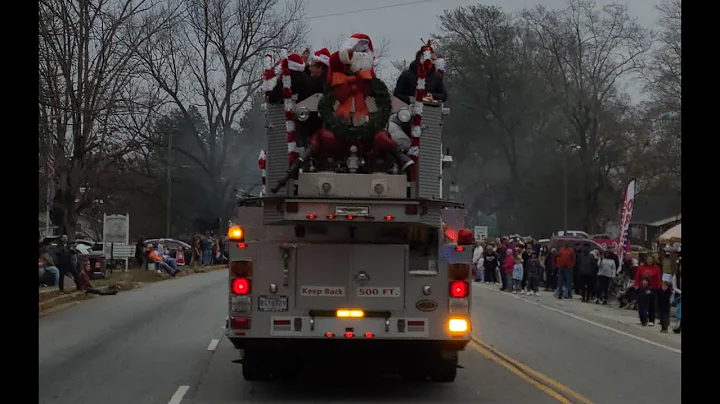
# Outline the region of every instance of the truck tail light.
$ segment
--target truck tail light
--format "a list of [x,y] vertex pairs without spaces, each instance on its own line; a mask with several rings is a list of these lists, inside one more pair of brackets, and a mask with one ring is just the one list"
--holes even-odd
[[248,295],[251,291],[251,281],[246,278],[234,278],[231,282],[231,290],[234,295]]
[[448,330],[452,333],[466,333],[469,329],[469,323],[466,319],[462,318],[451,318],[448,322]]
[[244,229],[240,226],[234,225],[229,227],[228,232],[228,238],[229,240],[234,241],[243,242],[245,238],[244,235]]
[[243,329],[245,330],[250,329],[250,318],[248,317],[232,317],[231,320],[231,328],[234,329]]
[[465,281],[459,281],[458,280],[450,282],[450,296],[454,298],[464,298],[468,297],[469,293],[469,284]]
[[474,238],[473,234],[470,230],[466,229],[465,229],[458,231],[457,240],[457,244],[460,245],[472,245],[474,242]]

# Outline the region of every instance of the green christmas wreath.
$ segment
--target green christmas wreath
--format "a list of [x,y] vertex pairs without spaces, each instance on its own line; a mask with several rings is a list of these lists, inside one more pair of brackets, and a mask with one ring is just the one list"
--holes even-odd
[[382,80],[375,78],[371,80],[371,90],[369,96],[374,98],[377,107],[377,111],[371,114],[368,122],[360,126],[354,126],[335,115],[334,111],[334,107],[336,99],[329,84],[325,85],[323,96],[320,101],[318,107],[318,111],[326,129],[330,130],[337,137],[346,141],[354,141],[367,139],[373,137],[380,129],[385,129],[389,121],[392,110],[392,103],[390,94],[388,88]]

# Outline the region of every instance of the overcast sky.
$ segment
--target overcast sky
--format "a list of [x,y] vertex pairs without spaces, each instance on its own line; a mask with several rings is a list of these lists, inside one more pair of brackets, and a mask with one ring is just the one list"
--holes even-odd
[[[420,38],[428,38],[430,34],[438,31],[438,16],[445,10],[465,5],[480,4],[496,5],[506,11],[515,12],[527,7],[543,4],[550,8],[561,8],[565,6],[565,0],[500,0],[487,1],[459,0],[426,0],[421,2],[408,0],[307,0],[307,15],[311,31],[308,39],[313,51],[330,42],[334,42],[339,35],[360,32],[368,34],[374,40],[379,42],[382,37],[390,39],[390,59],[411,59],[421,44]],[[629,5],[630,12],[639,19],[640,23],[648,27],[652,27],[657,16],[654,6],[660,4],[662,0],[632,0],[628,1],[613,1]],[[371,8],[387,7],[383,9],[360,12],[352,11]],[[614,3],[610,0],[597,0],[598,4]],[[385,75],[391,72],[388,64]],[[347,13],[343,15],[325,15]]]

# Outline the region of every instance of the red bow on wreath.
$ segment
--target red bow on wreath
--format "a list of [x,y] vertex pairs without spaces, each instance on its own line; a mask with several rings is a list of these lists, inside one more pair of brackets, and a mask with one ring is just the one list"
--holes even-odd
[[355,102],[355,115],[356,119],[369,114],[369,110],[365,101],[365,97],[370,91],[370,82],[373,75],[368,71],[362,70],[353,75],[347,75],[343,73],[333,73],[331,83],[333,96],[341,103],[335,112],[336,116],[344,117],[346,119],[350,119],[351,110],[353,99]]

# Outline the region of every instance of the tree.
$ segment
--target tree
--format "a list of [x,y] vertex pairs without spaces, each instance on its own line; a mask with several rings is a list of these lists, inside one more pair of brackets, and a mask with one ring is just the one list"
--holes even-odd
[[[238,133],[237,121],[251,106],[254,95],[260,87],[264,55],[277,54],[281,48],[295,49],[304,39],[306,27],[303,21],[303,0],[290,0],[283,5],[277,0],[183,0],[185,13],[179,22],[153,35],[151,41],[144,44],[137,53],[143,75],[163,92],[192,128],[193,152],[173,146],[174,150],[191,160],[205,176],[211,188],[207,194],[213,217],[226,218],[228,201],[234,197],[233,187],[224,174],[235,169],[236,159],[228,157]],[[202,126],[197,124],[190,111],[195,105],[202,119]],[[151,104],[148,109],[159,108]]]
[[595,226],[600,209],[599,196],[607,184],[600,180],[602,173],[600,162],[604,146],[610,143],[604,136],[613,136],[611,132],[601,130],[602,121],[608,112],[606,105],[619,102],[623,96],[618,90],[619,82],[638,72],[651,45],[649,32],[638,24],[636,20],[628,14],[627,5],[609,4],[598,8],[593,0],[569,0],[566,9],[550,11],[541,6],[522,12],[523,24],[532,32],[539,51],[535,59],[535,65],[542,74],[552,94],[558,96],[565,125],[566,141],[578,145],[584,212],[584,226],[589,229]]
[[[127,151],[125,138],[110,129],[109,122],[116,115],[124,112],[124,91],[135,76],[132,56],[137,48],[173,16],[172,6],[166,5],[161,8],[167,13],[159,14],[160,8],[155,0],[39,0],[39,99],[40,135],[48,149],[51,143],[55,157],[57,190],[53,208],[70,236],[74,236],[77,217],[97,197],[92,192],[98,173],[107,170],[114,160],[123,156]],[[76,195],[82,185],[89,190],[76,202]]]

